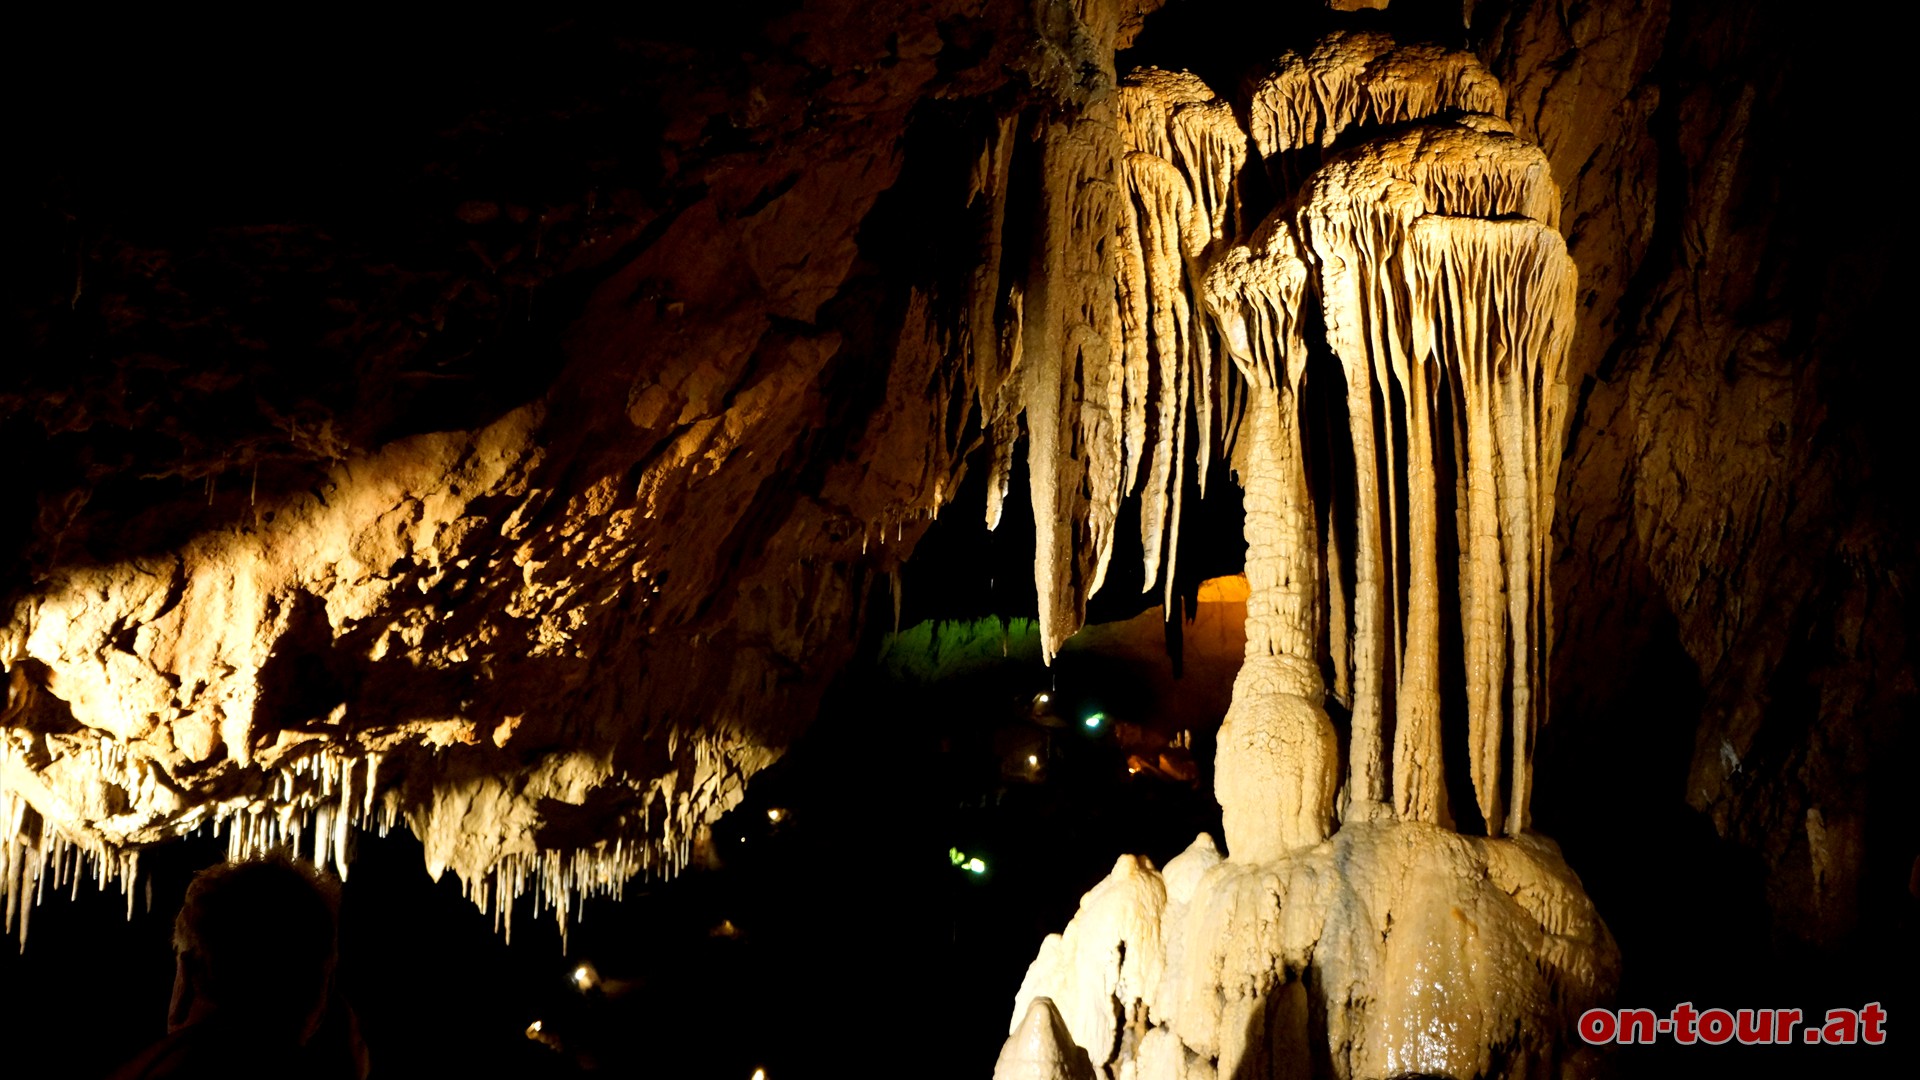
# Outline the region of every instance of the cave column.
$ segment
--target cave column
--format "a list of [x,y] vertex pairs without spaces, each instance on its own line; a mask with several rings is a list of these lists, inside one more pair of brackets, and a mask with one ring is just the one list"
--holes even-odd
[[1249,402],[1244,506],[1249,590],[1246,653],[1219,736],[1215,786],[1230,855],[1240,861],[1269,861],[1328,837],[1338,770],[1336,735],[1324,708],[1324,686],[1317,662],[1318,546],[1303,462],[1296,379],[1278,388],[1256,385]]

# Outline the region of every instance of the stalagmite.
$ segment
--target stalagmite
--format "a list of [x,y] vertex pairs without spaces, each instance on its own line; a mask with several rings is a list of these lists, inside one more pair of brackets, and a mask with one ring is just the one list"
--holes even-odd
[[1337,777],[1336,736],[1324,710],[1317,633],[1320,552],[1306,479],[1298,409],[1308,358],[1300,324],[1307,273],[1283,220],[1270,220],[1252,246],[1258,255],[1241,253],[1222,262],[1207,281],[1207,297],[1221,324],[1223,342],[1249,386],[1248,445],[1243,479],[1249,590],[1245,660],[1234,686],[1233,703],[1220,729],[1215,781],[1230,852],[1236,857],[1260,862],[1321,841],[1327,835]]
[[993,1080],[1095,1080],[1096,1075],[1085,1050],[1075,1045],[1052,1001],[1043,997],[1033,998],[1024,1016],[1000,1052],[993,1073]]
[[1110,875],[1085,896],[1067,932],[1047,938],[1016,995],[1015,1023],[1028,1013],[1027,1001],[1046,998],[1056,1005],[1074,1042],[1104,1062],[1118,1043],[1126,1024],[1139,1021],[1154,1010],[1154,993],[1162,977],[1161,917],[1166,901],[1166,887],[1150,862],[1135,856],[1121,856]]
[[[1617,979],[1618,955],[1605,926],[1550,842],[1532,835],[1516,840],[1464,837],[1428,824],[1387,822],[1349,824],[1326,843],[1264,862],[1220,861],[1204,835],[1159,873],[1138,865],[1120,890],[1112,876],[1089,894],[1063,934],[1048,938],[1014,1001],[1008,1046],[1030,1037],[1037,1001],[1105,1020],[1091,1029],[1094,1074],[1165,1080],[1202,1076],[1307,1076],[1320,1058],[1341,1078],[1419,1075],[1530,1077],[1555,1056],[1554,1041]],[[1108,971],[1119,957],[1160,971],[1146,995],[1137,997],[1124,980],[1088,976]],[[1138,1017],[1139,1025],[1118,1033],[1114,1017]]]

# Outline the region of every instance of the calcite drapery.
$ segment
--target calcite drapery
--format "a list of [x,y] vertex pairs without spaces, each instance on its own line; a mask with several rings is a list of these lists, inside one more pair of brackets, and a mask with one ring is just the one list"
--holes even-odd
[[[1298,150],[1319,153],[1311,173],[1242,246],[1230,243],[1241,216],[1236,179],[1248,147],[1229,106],[1192,74],[1143,69],[1041,135],[1040,251],[1023,287],[977,277],[975,287],[1005,290],[1005,303],[973,297],[974,356],[995,355],[978,337],[1019,341],[1020,396],[998,408],[1027,414],[1038,538],[1035,571],[1047,655],[1077,626],[1087,596],[1104,581],[1119,499],[1139,492],[1146,582],[1171,581],[1184,469],[1228,442],[1240,446],[1252,497],[1275,506],[1250,516],[1250,564],[1290,560],[1276,579],[1288,593],[1262,608],[1293,631],[1261,647],[1267,657],[1293,656],[1284,696],[1314,702],[1323,653],[1353,725],[1342,813],[1367,819],[1388,802],[1401,818],[1448,822],[1440,746],[1442,603],[1453,598],[1465,647],[1466,729],[1478,814],[1492,832],[1523,830],[1540,680],[1551,641],[1543,579],[1563,418],[1574,272],[1557,233],[1558,196],[1541,153],[1482,110],[1505,107],[1500,86],[1470,57],[1372,34],[1340,33],[1251,83],[1254,146],[1273,167]],[[1312,308],[1343,374],[1347,480],[1319,494],[1308,492],[1300,409],[1310,347],[1300,327]],[[1007,182],[1003,129],[984,151],[976,191],[993,192]],[[1352,515],[1315,536],[1315,514],[1277,509],[1319,498]],[[1441,567],[1443,505],[1455,503],[1459,569]],[[1248,666],[1249,687],[1275,682],[1262,658]],[[1011,334],[982,312],[1020,312]],[[1336,149],[1382,124],[1396,132]],[[996,441],[1013,437],[1010,425],[989,423]],[[1218,364],[1230,354],[1238,379]]]
[[[1080,113],[1048,122],[1037,133],[1041,192],[1033,228],[1034,261],[1023,281],[1003,281],[993,272],[975,274],[969,324],[974,370],[991,373],[978,384],[992,464],[986,521],[997,525],[1024,414],[1032,501],[1037,527],[1035,573],[1044,655],[1050,659],[1082,622],[1086,599],[1105,583],[1121,501],[1139,493],[1145,588],[1164,582],[1166,603],[1172,602],[1181,495],[1190,466],[1200,484],[1225,432],[1227,381],[1205,328],[1198,281],[1215,249],[1224,245],[1238,218],[1237,176],[1246,156],[1246,140],[1230,110],[1195,75],[1147,69],[1113,82],[1110,46],[1094,74],[1098,90]],[[988,197],[988,219],[1009,228],[990,193],[1003,190],[1011,167],[1003,126],[983,151],[973,190]],[[1087,31],[1111,43],[1117,29],[1095,17]],[[997,258],[1000,236],[989,228],[981,258]]]
[[[1016,999],[1014,1022],[1045,997],[1098,1068],[1138,1080],[1263,1075],[1531,1075],[1559,1056],[1577,1011],[1610,991],[1618,960],[1610,937],[1552,843],[1526,832],[1532,746],[1551,637],[1544,586],[1573,312],[1574,270],[1557,231],[1558,197],[1543,156],[1490,114],[1505,105],[1499,86],[1471,58],[1364,34],[1334,34],[1305,58],[1288,54],[1251,86],[1254,145],[1288,196],[1241,245],[1204,235],[1181,274],[1146,272],[1140,308],[1157,316],[1153,340],[1203,358],[1216,339],[1245,395],[1231,450],[1245,490],[1248,595],[1247,652],[1218,741],[1214,783],[1230,857],[1223,861],[1205,836],[1160,873],[1129,857],[1089,895],[1063,935],[1047,939]],[[1194,220],[1205,172],[1181,175],[1129,157],[1128,176],[1159,184],[1130,239],[1145,266],[1171,262],[1157,240],[1168,219]],[[1467,759],[1484,839],[1454,835],[1443,772],[1443,680],[1465,680]],[[1329,837],[1342,778],[1322,667],[1352,714],[1339,829]],[[1204,94],[1155,72],[1128,84],[1177,87],[1188,108]],[[1443,671],[1440,642],[1451,631],[1464,643],[1459,668]],[[1147,124],[1150,145],[1162,112],[1135,105],[1122,115]],[[1344,423],[1337,439],[1308,441],[1302,430]],[[1441,563],[1448,532],[1457,535],[1457,569]],[[1341,449],[1310,470],[1308,446]]]
[[[1542,155],[1485,117],[1432,127],[1357,146],[1316,171],[1301,193],[1296,225],[1313,255],[1327,341],[1345,370],[1358,504],[1353,657],[1353,798],[1380,799],[1382,682],[1392,678],[1397,711],[1392,755],[1395,809],[1401,816],[1439,822],[1444,812],[1439,766],[1440,471],[1450,456],[1460,501],[1460,629],[1465,640],[1470,758],[1481,814],[1491,830],[1524,828],[1526,784],[1541,658],[1548,648],[1542,576],[1565,401],[1564,367],[1572,321],[1573,269],[1556,231],[1558,198]],[[1507,698],[1516,757],[1509,800],[1500,794],[1501,688],[1510,634],[1514,663]],[[1398,402],[1397,416],[1375,406]]]

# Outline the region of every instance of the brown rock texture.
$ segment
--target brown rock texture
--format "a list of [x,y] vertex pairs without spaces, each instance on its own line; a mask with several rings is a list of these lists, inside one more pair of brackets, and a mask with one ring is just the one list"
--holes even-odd
[[[67,462],[36,480],[5,630],[7,869],[15,898],[71,848],[120,865],[114,853],[209,824],[227,830],[237,851],[291,838],[325,862],[329,821],[406,822],[427,843],[430,870],[454,869],[480,901],[508,901],[530,884],[549,903],[685,864],[702,825],[738,800],[743,779],[780,753],[851,646],[865,593],[955,488],[965,430],[945,405],[963,394],[925,291],[894,288],[912,203],[874,210],[901,175],[910,117],[949,98],[1075,109],[1085,24],[1068,8],[812,5],[749,27],[559,25],[553,49],[590,48],[604,66],[562,88],[598,99],[458,116],[426,168],[433,224],[402,234],[426,266],[393,265],[317,226],[213,228],[157,250],[54,203],[38,254],[69,261],[71,279],[37,265],[27,329],[38,350],[4,392],[11,438]],[[488,175],[486,158],[566,136],[578,126],[589,175]],[[511,331],[553,292],[566,314],[537,372],[495,372],[537,359]],[[1139,12],[1101,6],[1107,56]],[[487,180],[554,187],[525,203],[484,191]],[[433,430],[464,410],[491,416],[467,429]],[[418,406],[442,380],[454,409]]]
[[[1541,143],[1563,190],[1563,224],[1581,275],[1581,321],[1568,381],[1578,387],[1558,516],[1556,695],[1568,745],[1586,748],[1637,693],[1617,676],[1667,655],[1692,670],[1663,692],[1682,699],[1659,710],[1679,729],[1693,719],[1689,768],[1661,774],[1727,838],[1759,855],[1778,933],[1828,945],[1850,933],[1865,909],[1883,916],[1900,903],[1916,847],[1913,820],[1896,793],[1913,750],[1914,670],[1903,584],[1915,570],[1914,517],[1896,494],[1903,458],[1893,401],[1866,389],[1881,378],[1874,356],[1890,341],[1895,234],[1834,219],[1825,154],[1867,134],[1868,119],[1846,102],[1872,98],[1896,66],[1887,47],[1831,20],[1757,5],[1478,5],[1474,22],[1490,67],[1506,79],[1515,129]],[[1669,741],[1669,733],[1630,725],[1620,738]],[[1807,124],[1821,125],[1820,148],[1802,145]]]

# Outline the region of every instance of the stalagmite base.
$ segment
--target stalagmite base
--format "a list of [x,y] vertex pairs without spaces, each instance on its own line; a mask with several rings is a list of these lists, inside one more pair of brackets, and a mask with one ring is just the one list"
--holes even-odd
[[[1075,1041],[1111,1077],[1132,1080],[1244,1080],[1249,1077],[1537,1076],[1554,1059],[1579,1067],[1554,1045],[1584,1009],[1600,1000],[1617,978],[1617,952],[1607,930],[1552,842],[1533,835],[1507,840],[1463,836],[1425,823],[1349,824],[1327,841],[1269,861],[1221,860],[1205,835],[1160,873],[1127,861],[1089,895],[1064,934],[1048,938],[1014,1001],[1015,1033],[1037,999],[1050,999]],[[1164,896],[1164,905],[1117,912],[1114,899],[1122,884],[1134,897]],[[1122,963],[1136,971],[1159,970],[1152,982],[1123,977]],[[1136,1028],[1115,1033],[1115,1015],[1139,1019]]]

